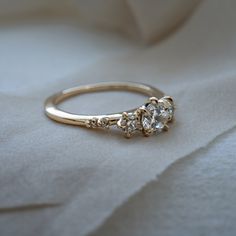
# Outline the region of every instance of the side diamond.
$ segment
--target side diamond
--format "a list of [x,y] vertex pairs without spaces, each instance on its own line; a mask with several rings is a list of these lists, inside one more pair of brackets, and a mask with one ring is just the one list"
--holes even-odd
[[138,128],[138,120],[137,115],[133,113],[129,114],[125,112],[121,115],[123,116],[118,120],[117,125],[117,126],[123,130],[126,136],[127,137],[131,137],[133,134]]

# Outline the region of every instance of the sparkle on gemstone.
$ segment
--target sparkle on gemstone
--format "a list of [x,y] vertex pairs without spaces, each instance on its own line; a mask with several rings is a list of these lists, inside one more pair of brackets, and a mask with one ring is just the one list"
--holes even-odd
[[147,110],[151,111],[149,112],[154,112],[156,108],[157,107],[153,104],[148,104],[147,106]]
[[127,123],[127,131],[129,132],[133,132],[137,129],[136,125],[136,121],[134,120],[129,120]]
[[161,132],[163,130],[164,126],[165,125],[161,122],[157,122],[155,127],[157,132]]
[[142,113],[141,123],[144,130],[155,132],[161,132],[164,128],[167,123],[172,119],[174,110],[173,106],[170,102],[163,100],[156,104],[148,103],[145,108],[146,108],[147,112],[143,114]]
[[149,116],[143,116],[142,119],[142,124],[144,129],[146,130],[151,128],[152,120],[153,119]]
[[161,113],[162,118],[167,119],[169,119],[170,115],[169,111],[165,110],[162,110]]
[[126,117],[127,116],[122,116],[118,122],[117,123],[118,127],[122,128],[125,132],[130,134],[134,133],[137,129],[137,121],[136,116],[132,113],[130,114]]

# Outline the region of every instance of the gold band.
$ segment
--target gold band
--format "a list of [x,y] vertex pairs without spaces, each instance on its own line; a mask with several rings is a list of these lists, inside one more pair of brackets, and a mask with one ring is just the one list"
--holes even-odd
[[[74,125],[85,126],[89,128],[94,128],[99,127],[106,128],[115,125],[119,126],[119,122],[123,117],[123,121],[128,121],[128,116],[134,114],[139,113],[139,124],[142,118],[140,115],[142,113],[144,118],[144,113],[145,111],[147,116],[149,111],[145,107],[141,108],[136,108],[129,111],[115,113],[111,114],[99,115],[85,115],[73,114],[59,109],[57,106],[59,103],[73,96],[89,93],[95,92],[106,91],[123,90],[127,91],[136,92],[146,95],[153,98],[151,102],[149,99],[151,105],[152,102],[154,106],[156,103],[157,105],[158,99],[162,99],[162,105],[169,105],[173,106],[173,99],[167,96],[163,98],[164,94],[163,92],[151,86],[139,83],[123,82],[111,82],[107,83],[102,83],[80,86],[64,90],[51,96],[46,100],[45,105],[45,112],[47,116],[56,121],[63,123]],[[125,132],[127,137],[132,134],[129,132]],[[144,132],[143,127],[141,128],[135,127],[138,129],[142,129]],[[137,116],[134,120],[138,120]],[[145,133],[147,134],[146,129]]]

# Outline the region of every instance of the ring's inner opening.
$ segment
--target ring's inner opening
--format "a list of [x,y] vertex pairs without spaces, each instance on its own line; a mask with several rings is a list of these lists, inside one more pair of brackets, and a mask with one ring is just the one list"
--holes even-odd
[[104,114],[119,113],[123,111],[127,111],[138,107],[145,103],[148,97],[140,93],[128,91],[103,91],[101,92],[86,93],[77,95],[65,100],[59,104],[57,106],[61,109],[67,112],[83,115],[99,115]]

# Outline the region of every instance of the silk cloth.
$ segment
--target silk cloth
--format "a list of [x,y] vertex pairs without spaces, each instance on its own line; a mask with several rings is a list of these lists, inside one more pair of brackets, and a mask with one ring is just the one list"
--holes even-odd
[[[188,157],[202,148],[208,146],[214,139],[236,126],[236,111],[235,107],[236,95],[236,63],[235,1],[208,0],[183,8],[179,18],[177,13],[170,13],[172,21],[178,21],[179,29],[172,31],[177,22],[160,27],[154,27],[155,18],[148,20],[150,6],[155,3],[151,0],[146,10],[140,1],[130,1],[126,3],[135,13],[135,17],[127,11],[130,24],[128,28],[116,18],[108,28],[117,29],[124,32],[132,32],[129,38],[107,30],[93,29],[84,26],[84,21],[88,23],[82,13],[77,16],[70,17],[58,6],[54,17],[39,18],[42,9],[53,9],[49,3],[32,1],[32,8],[10,9],[1,13],[2,21],[0,32],[1,51],[0,62],[0,105],[1,109],[0,124],[0,160],[0,229],[1,235],[30,235],[35,232],[39,235],[86,235],[92,232],[120,206],[151,181],[158,181],[160,176],[168,167],[181,158]],[[118,132],[96,131],[55,123],[46,118],[42,111],[45,98],[58,90],[76,85],[101,81],[130,81],[146,83],[156,86],[175,98],[177,106],[176,121],[169,132],[148,138],[138,136],[126,141]],[[145,98],[127,93],[109,93],[78,97],[61,105],[69,111],[86,113],[113,112],[142,104]],[[88,24],[97,23],[101,19],[100,27],[106,26],[106,22],[99,17]],[[86,6],[78,1],[78,11]],[[66,11],[76,14],[69,5]],[[39,7],[39,14],[31,15]],[[111,7],[121,4],[114,1]],[[184,1],[175,1],[182,5]],[[177,9],[170,3],[171,9]],[[152,44],[146,45],[141,40]],[[170,36],[163,39],[168,32]],[[22,20],[22,14],[27,17]],[[185,23],[179,25],[183,19]]]

